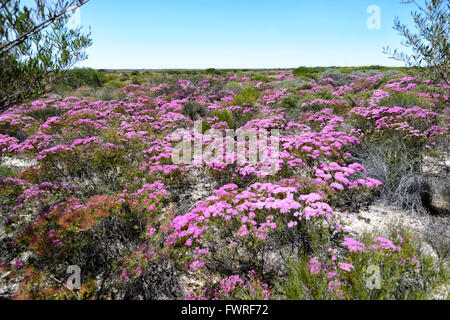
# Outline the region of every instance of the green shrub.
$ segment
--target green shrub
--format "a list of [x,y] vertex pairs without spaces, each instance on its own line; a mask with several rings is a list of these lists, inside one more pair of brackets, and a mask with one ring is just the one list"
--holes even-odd
[[251,106],[256,102],[259,97],[259,92],[256,90],[252,88],[247,88],[243,90],[239,93],[239,94],[235,96],[232,102],[233,105],[246,106]]
[[48,118],[62,115],[65,111],[61,109],[50,107],[48,107],[44,109],[38,109],[31,111],[27,112],[25,115],[33,118],[36,120],[41,120],[46,121]]
[[235,93],[239,93],[240,92],[242,88],[238,82],[234,81],[229,81],[224,85],[223,90],[227,90],[232,91]]
[[[217,117],[218,121],[217,119],[216,123],[222,122],[226,122],[228,126],[230,129],[234,129],[234,124],[233,117],[232,113],[231,113],[226,110],[223,110],[219,111],[213,111],[210,115],[210,117]],[[210,125],[205,125],[206,131],[210,128]]]
[[322,67],[298,67],[293,71],[293,75],[300,78],[307,79],[315,79],[317,80],[322,72],[326,70],[326,68]]
[[194,101],[189,101],[185,103],[184,102],[183,112],[189,119],[195,121],[199,118],[202,117],[206,117],[208,114],[208,109],[204,106]]
[[93,94],[97,99],[105,101],[116,100],[117,100],[124,95],[120,95],[117,91],[116,88],[112,87],[106,87],[97,91]]
[[392,70],[395,70],[401,72],[405,72],[409,70],[409,68],[401,67],[387,67],[383,66],[373,65],[374,66],[369,66],[349,67],[343,67],[338,69],[339,72],[347,74],[354,74],[354,72],[360,72],[377,71],[378,74]]
[[322,88],[318,90],[316,94],[316,97],[324,100],[331,100],[335,97],[333,94],[333,89],[329,88]]
[[334,80],[335,81],[334,86],[342,86],[350,84],[353,81],[347,77],[347,75],[335,69],[329,69],[321,73],[321,79],[326,78],[330,78]]
[[[229,112],[226,110],[223,110],[219,111],[215,111],[211,112],[210,117],[217,117],[217,121],[213,122],[216,123],[221,122],[225,122],[228,124],[228,128],[233,129],[234,129],[234,127],[233,114]],[[202,123],[202,132],[204,133],[210,129],[212,124],[205,120]]]
[[266,83],[270,81],[271,80],[267,77],[269,76],[263,75],[256,75],[251,79],[254,81],[260,81]]
[[220,75],[225,73],[221,70],[218,70],[214,68],[209,68],[204,71],[208,74],[211,74]]
[[0,164],[0,178],[17,178],[17,173],[12,169],[8,167],[2,166]]
[[143,83],[142,80],[141,80],[137,77],[136,76],[131,79],[131,83],[135,85],[141,85]]
[[309,90],[313,88],[313,86],[311,84],[307,83],[303,84],[298,88],[301,90]]
[[409,94],[402,92],[393,92],[389,97],[382,99],[379,103],[380,106],[390,107],[394,107],[396,106],[404,108],[410,108],[414,106],[417,106],[424,107],[425,101],[419,97],[415,94]]
[[121,81],[117,81],[111,80],[113,81],[108,81],[105,85],[104,87],[106,88],[110,88],[115,89],[120,88],[126,86],[126,83],[125,83]]
[[75,89],[82,87],[95,87],[93,88],[101,87],[107,82],[107,78],[104,74],[93,69],[86,68],[77,69],[69,70],[63,73],[61,77],[54,83],[58,86],[60,85],[72,87],[70,88]]
[[272,83],[272,84],[275,88],[282,89],[286,88],[287,89],[291,91],[294,91],[300,89],[298,88],[304,84],[304,80],[300,79],[296,79],[294,80],[283,80],[278,83]]
[[281,105],[283,107],[288,108],[286,109],[291,109],[299,107],[300,101],[299,97],[295,95],[289,95],[282,100]]
[[235,128],[236,129],[237,129],[243,126],[248,122],[253,119],[254,119],[257,112],[255,109],[252,109],[252,110],[244,114],[241,111],[235,110],[232,111],[233,116],[233,120]]

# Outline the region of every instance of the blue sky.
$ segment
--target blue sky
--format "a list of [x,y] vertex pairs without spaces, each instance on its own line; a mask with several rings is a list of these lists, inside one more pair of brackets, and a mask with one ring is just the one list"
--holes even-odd
[[[177,68],[286,68],[301,66],[321,66],[403,65],[386,57],[382,52],[383,46],[400,47],[400,36],[392,28],[394,16],[399,16],[405,23],[410,23],[411,5],[403,5],[398,0],[175,0],[92,0],[81,8],[80,20],[83,28],[91,27],[94,44],[88,50],[89,59],[79,65],[96,68],[130,69]],[[371,15],[367,13],[367,8],[372,5],[379,6],[381,15],[381,29],[369,29],[366,23]]]

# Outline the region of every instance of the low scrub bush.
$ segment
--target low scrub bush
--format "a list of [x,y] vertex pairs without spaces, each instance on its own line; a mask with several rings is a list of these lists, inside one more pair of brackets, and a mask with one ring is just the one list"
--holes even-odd
[[256,102],[259,97],[259,92],[256,90],[252,88],[246,88],[236,95],[231,103],[234,105],[245,106],[252,106]]
[[68,86],[72,88],[72,89],[76,89],[82,87],[94,87],[92,88],[102,87],[107,81],[106,76],[101,72],[88,68],[77,69],[69,70],[63,73],[61,77],[56,81],[56,85]]
[[202,118],[207,117],[209,113],[207,108],[205,106],[198,103],[194,101],[189,101],[185,103],[184,102],[183,112],[190,120],[195,121],[199,119],[200,117]]
[[16,172],[12,169],[9,167],[1,166],[0,164],[0,178],[17,178],[17,172]]
[[60,115],[64,114],[64,110],[54,107],[49,107],[42,109],[38,109],[27,112],[26,115],[27,116],[31,117],[37,120],[41,120],[45,122],[48,118],[60,116]]
[[307,80],[312,79],[318,79],[320,75],[320,73],[325,71],[327,69],[323,67],[298,67],[293,71],[293,75],[297,77],[302,78]]
[[402,92],[394,92],[388,97],[382,99],[379,103],[380,106],[390,107],[390,108],[394,107],[409,108],[416,106],[426,107],[428,104],[422,99],[415,94],[410,94]]
[[321,73],[321,79],[333,79],[335,87],[336,86],[342,86],[347,85],[351,83],[351,79],[345,74],[340,72],[339,70],[333,69],[328,69]]

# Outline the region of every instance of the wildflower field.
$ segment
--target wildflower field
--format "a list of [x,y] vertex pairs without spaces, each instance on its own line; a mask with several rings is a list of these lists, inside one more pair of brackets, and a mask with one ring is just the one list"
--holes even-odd
[[[292,70],[114,71],[83,70],[92,76],[89,80],[69,77],[54,85],[53,93],[11,108],[0,115],[0,296],[9,299],[421,299],[448,298],[449,272],[449,235],[446,227],[433,236],[419,235],[405,228],[380,232],[355,232],[350,225],[360,211],[375,203],[388,204],[420,216],[432,217],[448,228],[449,200],[448,176],[425,167],[427,162],[448,163],[449,84],[433,82],[406,68],[300,68]],[[237,132],[255,132],[256,141],[236,138]],[[430,249],[423,251],[424,242]]]

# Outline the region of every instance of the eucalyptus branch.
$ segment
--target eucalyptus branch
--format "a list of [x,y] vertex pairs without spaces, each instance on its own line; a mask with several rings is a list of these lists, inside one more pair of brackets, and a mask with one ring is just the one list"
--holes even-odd
[[92,44],[89,34],[81,34],[81,28],[73,29],[68,29],[66,25],[72,13],[90,0],[59,0],[55,2],[48,2],[44,0],[34,0],[35,6],[31,8],[24,6],[20,6],[18,0],[1,1],[0,50],[0,105],[0,113],[24,101],[41,95],[49,90],[49,84],[53,83],[63,72],[86,58],[84,50]]
[[54,14],[47,19],[26,32],[14,40],[1,46],[0,47],[0,56],[7,54],[9,52],[14,48],[24,42],[29,38],[35,34],[40,32],[49,26],[56,21],[64,17],[69,11],[73,11],[79,8],[91,0],[79,0],[79,3],[73,6],[65,8],[60,12],[58,14]]
[[383,48],[383,52],[393,59],[404,62],[407,66],[419,68],[423,70],[429,75],[431,79],[438,82],[443,81],[448,83],[449,79],[449,60],[450,52],[448,39],[449,35],[450,4],[448,0],[424,0],[425,5],[423,6],[416,0],[402,0],[402,4],[414,4],[419,10],[411,13],[414,21],[414,26],[417,32],[415,33],[411,32],[407,25],[401,23],[397,16],[394,20],[394,28],[403,38],[402,45],[412,49],[411,55],[393,50],[389,47]]

